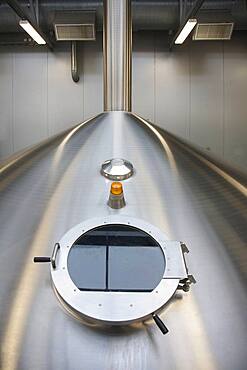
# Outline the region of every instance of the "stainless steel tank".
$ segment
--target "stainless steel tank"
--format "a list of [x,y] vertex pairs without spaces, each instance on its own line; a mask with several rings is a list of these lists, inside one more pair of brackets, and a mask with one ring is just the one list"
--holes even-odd
[[[246,223],[247,217],[246,180],[229,173],[223,168],[149,123],[137,115],[119,109],[103,113],[63,133],[9,159],[0,169],[0,228],[1,232],[0,267],[0,332],[1,348],[0,367],[4,370],[25,369],[151,370],[177,369],[226,370],[245,370],[247,362],[246,346],[247,340],[247,302],[246,281],[247,265],[246,246],[247,236]],[[106,326],[95,323],[82,322],[73,317],[53,293],[49,265],[33,265],[33,257],[37,255],[51,255],[53,247],[73,226],[95,218],[114,217],[135,218],[158,228],[171,239],[186,242],[190,251],[187,262],[197,281],[189,293],[177,293],[161,315],[170,330],[169,334],[162,336],[156,325],[150,320],[125,326]],[[111,158],[124,158],[133,164],[135,174],[122,182],[126,205],[119,209],[113,209],[107,205],[111,181],[100,174],[102,163]]]

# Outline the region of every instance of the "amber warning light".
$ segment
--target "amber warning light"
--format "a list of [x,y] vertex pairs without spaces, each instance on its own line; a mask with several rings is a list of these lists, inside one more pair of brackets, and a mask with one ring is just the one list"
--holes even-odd
[[123,187],[121,182],[113,182],[111,185],[110,193],[108,201],[108,206],[115,209],[119,209],[125,206],[125,201],[123,191]]
[[111,193],[115,195],[119,195],[123,193],[123,188],[121,183],[119,182],[113,182],[111,185]]

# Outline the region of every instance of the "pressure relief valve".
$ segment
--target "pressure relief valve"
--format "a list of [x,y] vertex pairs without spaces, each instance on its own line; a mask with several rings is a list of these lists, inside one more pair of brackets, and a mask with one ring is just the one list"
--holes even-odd
[[113,182],[111,185],[110,193],[108,201],[108,206],[114,209],[119,209],[124,207],[126,203],[125,202],[123,191],[122,183],[120,182]]

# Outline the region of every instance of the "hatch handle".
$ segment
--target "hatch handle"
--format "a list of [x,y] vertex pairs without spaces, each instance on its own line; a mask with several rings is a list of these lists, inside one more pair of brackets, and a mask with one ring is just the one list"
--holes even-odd
[[51,262],[51,258],[50,257],[42,256],[36,256],[35,258],[34,256],[33,262],[36,263],[46,263]]
[[53,268],[55,269],[56,267],[56,259],[58,251],[60,248],[60,247],[59,243],[56,243],[53,250],[51,258],[51,263]]
[[156,324],[161,331],[164,335],[168,333],[169,331],[168,329],[160,318],[157,314],[152,314],[152,316]]
[[56,267],[56,259],[58,251],[60,248],[59,242],[54,245],[53,251],[51,257],[45,256],[35,256],[33,260],[34,263],[46,263],[50,262],[53,268],[55,269]]

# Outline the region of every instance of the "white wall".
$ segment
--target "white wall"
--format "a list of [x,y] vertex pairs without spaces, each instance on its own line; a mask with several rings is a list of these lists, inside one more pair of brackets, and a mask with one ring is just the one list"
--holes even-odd
[[12,48],[0,47],[0,160],[19,150],[57,133],[96,114],[103,111],[102,55],[102,47],[100,37],[97,42],[86,43],[78,47],[78,56],[80,72],[80,80],[77,84],[72,81],[70,69],[70,56],[69,45],[60,44],[55,52],[47,52],[46,48],[36,49],[18,47]]
[[188,42],[184,45],[178,46],[171,53],[167,50],[165,37],[160,34],[139,34],[135,35],[134,43],[133,72],[134,76],[133,93],[133,110],[154,122],[159,126],[193,143],[225,160],[235,167],[246,172],[247,168],[247,39],[246,35],[235,34],[231,41],[221,42]]
[[[167,42],[163,33],[146,32],[135,34],[133,52],[133,111],[175,134],[190,141],[228,161],[232,165],[246,171],[247,167],[247,43],[245,36],[235,35],[231,42],[190,42],[175,48],[173,52],[167,51]],[[84,43],[79,49],[80,81],[77,85],[72,81],[70,73],[70,55],[68,46],[62,44],[53,54],[43,49],[17,48],[13,49],[4,47],[0,48],[0,158],[4,158],[16,151],[39,141],[94,115],[103,110],[102,61],[102,45],[100,35],[97,42]]]

